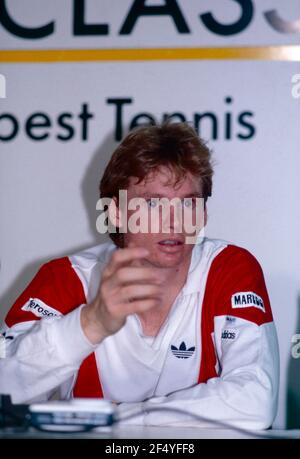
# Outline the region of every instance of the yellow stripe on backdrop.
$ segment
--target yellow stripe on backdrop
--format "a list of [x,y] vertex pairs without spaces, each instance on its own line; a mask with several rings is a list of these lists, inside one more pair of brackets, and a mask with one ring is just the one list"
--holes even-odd
[[300,45],[288,45],[286,46],[266,46],[252,47],[188,48],[163,48],[107,49],[66,49],[0,50],[0,62],[5,63],[45,63],[58,62],[111,61],[137,61],[160,60],[257,60],[294,61],[300,61]]

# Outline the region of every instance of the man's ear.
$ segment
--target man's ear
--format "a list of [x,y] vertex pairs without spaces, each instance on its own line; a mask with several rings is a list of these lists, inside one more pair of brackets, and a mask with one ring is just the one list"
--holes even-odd
[[119,207],[118,202],[116,197],[113,197],[108,207],[108,215],[109,219],[113,225],[117,228],[120,228],[122,225],[122,213]]

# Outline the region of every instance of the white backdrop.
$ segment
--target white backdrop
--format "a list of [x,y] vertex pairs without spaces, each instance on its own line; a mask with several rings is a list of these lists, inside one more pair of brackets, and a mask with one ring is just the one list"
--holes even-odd
[[[300,425],[300,360],[291,357],[292,336],[300,331],[300,234],[299,230],[300,166],[300,99],[292,97],[292,76],[300,73],[300,63],[287,61],[205,60],[194,60],[98,62],[2,63],[0,72],[6,79],[6,98],[0,99],[0,255],[1,259],[0,292],[0,318],[3,318],[13,301],[31,279],[40,265],[48,259],[67,254],[101,241],[95,227],[97,190],[101,174],[116,144],[116,124],[126,134],[134,116],[144,112],[160,121],[165,113],[180,113],[193,124],[198,116],[210,112],[200,123],[200,133],[213,149],[216,163],[213,196],[209,202],[209,219],[206,234],[211,237],[223,238],[249,249],[262,264],[270,296],[280,341],[281,365],[280,407],[275,427]],[[130,36],[120,36],[119,31],[133,0],[91,0],[86,2],[86,21],[92,23],[109,23],[108,36],[75,37],[72,31],[72,1],[10,1],[6,6],[15,21],[27,26],[36,26],[55,20],[54,33],[47,38],[33,40],[17,37],[0,25],[1,49],[31,49],[139,48],[229,46],[258,46],[298,44],[300,33],[279,33],[266,22],[264,12],[275,8],[285,20],[294,21],[300,17],[300,2],[269,0],[251,2],[255,7],[253,19],[244,31],[232,36],[220,36],[208,31],[198,16],[210,10],[220,22],[234,22],[239,16],[240,8],[237,2],[226,0],[193,2],[177,1],[191,30],[191,34],[179,34],[172,19],[168,16],[139,18]],[[122,106],[121,123],[116,122],[116,99],[129,99]],[[11,134],[17,122],[19,131],[9,140],[2,140]],[[84,129],[84,112],[91,115]],[[30,127],[30,123],[42,122],[44,127]],[[151,1],[148,5],[163,5],[165,1]],[[212,116],[218,132],[212,130]],[[230,118],[230,134],[225,130]],[[40,141],[31,137],[45,136]],[[287,401],[288,387],[291,393]]]

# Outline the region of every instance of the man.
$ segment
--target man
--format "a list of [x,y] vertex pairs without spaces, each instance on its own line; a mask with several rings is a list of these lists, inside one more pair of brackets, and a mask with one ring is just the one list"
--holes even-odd
[[[6,357],[0,360],[0,393],[11,393],[14,403],[48,399],[59,387],[61,399],[76,397],[102,397],[117,402],[121,411],[131,407],[141,408],[143,413],[127,422],[148,425],[207,425],[171,409],[185,410],[213,420],[251,429],[265,429],[271,425],[276,414],[278,390],[278,347],[275,327],[262,271],[258,262],[248,251],[222,240],[201,237],[206,220],[206,202],[212,187],[211,153],[193,129],[184,123],[167,124],[140,128],[127,136],[114,153],[104,173],[100,186],[100,196],[109,200],[107,216],[115,231],[109,232],[112,241],[45,264],[8,313],[4,327]],[[159,202],[169,203],[174,200],[180,205],[168,207],[167,218]],[[141,199],[137,220],[131,203]],[[118,194],[120,190],[127,191],[125,206]],[[136,231],[141,221],[143,219],[144,231]],[[156,224],[156,231],[148,230],[152,223]],[[201,218],[197,220],[198,208],[202,209]],[[151,407],[160,408],[159,412],[151,412]]]

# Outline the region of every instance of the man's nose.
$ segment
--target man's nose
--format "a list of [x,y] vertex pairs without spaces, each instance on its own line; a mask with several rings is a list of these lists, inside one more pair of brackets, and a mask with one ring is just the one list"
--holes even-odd
[[182,226],[182,210],[181,205],[178,204],[174,205],[170,205],[167,212],[164,213],[163,226],[163,232],[181,232]]

